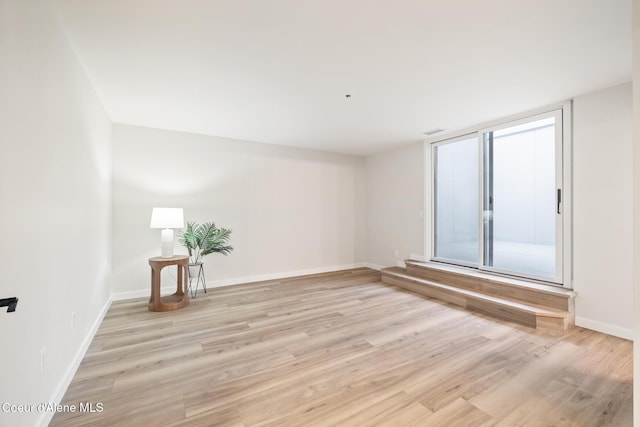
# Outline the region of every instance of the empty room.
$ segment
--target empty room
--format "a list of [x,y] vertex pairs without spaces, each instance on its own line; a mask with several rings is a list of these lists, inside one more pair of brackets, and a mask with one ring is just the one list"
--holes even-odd
[[634,340],[639,330],[635,302],[640,274],[640,149],[640,87],[640,0],[534,0],[267,1],[245,0],[0,0],[0,226],[2,231],[0,297],[0,426],[633,426],[639,391],[634,391]]

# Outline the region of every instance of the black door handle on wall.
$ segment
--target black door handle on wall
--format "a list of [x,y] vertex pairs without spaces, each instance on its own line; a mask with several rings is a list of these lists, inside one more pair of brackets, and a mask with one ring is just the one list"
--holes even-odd
[[561,214],[560,208],[561,202],[561,189],[557,189],[557,214]]
[[10,298],[0,299],[0,307],[8,306],[7,312],[15,312],[16,308],[17,308],[18,298],[14,297]]

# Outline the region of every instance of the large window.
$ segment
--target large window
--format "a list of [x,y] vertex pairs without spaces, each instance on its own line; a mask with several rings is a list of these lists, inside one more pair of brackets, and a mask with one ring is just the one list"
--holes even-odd
[[492,271],[563,284],[563,121],[562,108],[542,114],[486,128],[452,139],[432,143],[433,181],[433,222],[432,259]]

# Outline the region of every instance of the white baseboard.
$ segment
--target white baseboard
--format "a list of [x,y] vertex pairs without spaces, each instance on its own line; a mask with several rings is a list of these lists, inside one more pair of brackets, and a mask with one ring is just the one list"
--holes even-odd
[[575,321],[576,325],[581,327],[621,338],[629,340],[634,340],[634,334],[632,329],[625,328],[578,316],[576,316]]
[[[273,280],[313,274],[318,274],[339,271],[365,267],[380,269],[381,267],[377,268],[365,263],[350,264],[291,271],[287,272],[259,275],[238,277],[234,278],[210,281],[206,281],[207,288],[219,287],[263,281]],[[114,293],[112,296],[112,301],[117,301],[145,297],[150,297],[150,287],[138,290]],[[161,294],[167,294],[175,292],[175,285],[161,288]]]
[[218,287],[234,285],[248,283],[275,280],[293,277],[333,272],[365,267],[365,263],[359,263],[355,264],[351,264],[336,266],[324,267],[291,271],[287,272],[251,276],[247,276],[234,278],[211,281],[207,281],[207,287]]
[[[72,363],[63,377],[58,386],[55,390],[52,397],[49,401],[57,405],[61,402],[87,351],[106,314],[110,308],[113,298],[108,298],[96,319],[87,334],[76,354]],[[48,425],[55,414],[53,411],[43,411],[40,416],[36,425],[44,427]]]
[[378,271],[384,268],[386,267],[375,264],[369,263],[364,263],[364,267],[370,268]]
[[[133,291],[117,292],[112,294],[112,301],[118,301],[138,298],[145,297],[150,297],[151,292],[150,285],[148,288]],[[161,289],[161,294],[167,294],[175,291],[176,287],[174,284],[173,286],[163,287]]]

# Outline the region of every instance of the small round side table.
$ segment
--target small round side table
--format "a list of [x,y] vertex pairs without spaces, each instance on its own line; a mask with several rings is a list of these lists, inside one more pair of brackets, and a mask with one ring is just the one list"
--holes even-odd
[[[149,264],[151,268],[151,296],[149,302],[149,311],[170,311],[179,309],[189,304],[188,285],[188,267],[189,257],[185,255],[176,255],[170,258],[156,257],[149,258]],[[161,295],[161,271],[165,266],[177,265],[177,289],[175,293],[171,295],[163,297]]]

